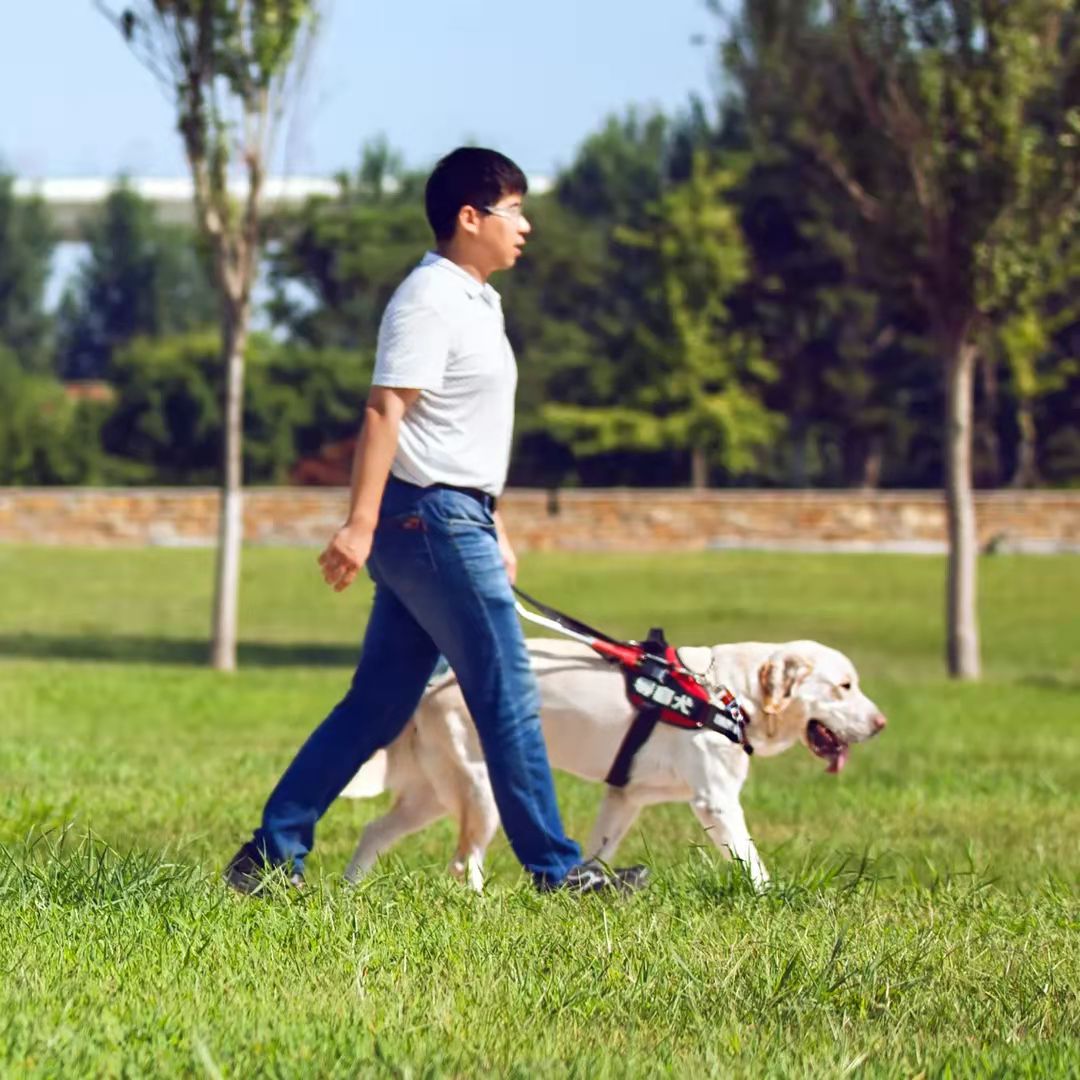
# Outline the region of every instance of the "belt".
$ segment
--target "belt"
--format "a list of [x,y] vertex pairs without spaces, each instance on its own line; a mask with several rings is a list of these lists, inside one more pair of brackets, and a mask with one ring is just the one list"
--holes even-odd
[[467,496],[479,502],[483,507],[491,512],[495,511],[497,507],[497,498],[479,488],[451,484],[442,482],[438,482],[425,486],[413,484],[391,475],[391,480],[395,483],[400,484],[423,491],[436,489],[453,491]]
[[494,512],[497,507],[497,498],[481,489],[438,482],[429,487],[458,492],[476,500],[487,510]]

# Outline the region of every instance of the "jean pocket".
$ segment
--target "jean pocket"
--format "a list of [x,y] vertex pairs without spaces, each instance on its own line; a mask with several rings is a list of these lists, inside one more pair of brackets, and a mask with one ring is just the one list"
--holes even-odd
[[439,492],[439,497],[426,501],[423,508],[425,516],[433,527],[455,532],[464,530],[481,529],[494,532],[494,520],[490,512],[477,500],[461,492]]
[[377,530],[384,530],[388,533],[405,532],[417,532],[422,533],[427,531],[427,523],[416,508],[381,519],[378,523]]
[[475,530],[480,530],[494,534],[495,530],[494,521],[489,517],[483,518],[449,517],[442,522],[449,531],[456,532]]
[[406,511],[381,519],[375,533],[372,551],[379,573],[387,580],[391,580],[398,570],[434,570],[434,562],[429,541],[429,525],[416,506]]

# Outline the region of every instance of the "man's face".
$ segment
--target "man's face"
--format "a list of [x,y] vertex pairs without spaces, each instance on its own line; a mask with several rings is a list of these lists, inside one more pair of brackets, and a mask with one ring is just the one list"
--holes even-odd
[[531,231],[531,226],[523,212],[523,196],[519,194],[509,194],[503,196],[495,203],[487,207],[479,208],[480,214],[477,224],[476,238],[482,248],[492,270],[507,269],[515,264],[524,246],[527,236]]

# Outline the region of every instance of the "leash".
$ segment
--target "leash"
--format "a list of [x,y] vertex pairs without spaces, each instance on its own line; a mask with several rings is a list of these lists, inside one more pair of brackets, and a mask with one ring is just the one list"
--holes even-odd
[[[668,644],[660,628],[653,628],[644,642],[621,641],[541,602],[515,587],[517,613],[524,619],[587,645],[606,660],[619,666],[624,674],[627,696],[636,714],[621,744],[605,781],[615,787],[624,787],[628,781],[634,757],[651,735],[658,722],[688,730],[712,730],[741,745],[747,754],[753,752],[746,735],[747,720],[733,693],[724,687],[707,688],[703,678],[685,667],[673,647]],[[531,612],[521,601],[536,609]]]

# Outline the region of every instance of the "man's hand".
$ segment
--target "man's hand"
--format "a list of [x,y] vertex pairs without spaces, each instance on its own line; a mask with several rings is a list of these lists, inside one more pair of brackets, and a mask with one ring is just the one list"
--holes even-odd
[[517,567],[517,558],[506,532],[500,515],[496,512],[494,516],[498,545],[511,586],[516,583]]
[[374,528],[358,523],[347,523],[336,532],[318,559],[325,582],[338,592],[342,591],[353,582],[369,556],[373,540]]
[[370,555],[380,505],[397,445],[400,421],[406,410],[419,398],[420,390],[373,386],[366,403],[364,422],[356,442],[350,490],[350,505],[346,523],[337,531],[318,560],[326,583],[339,592],[351,584]]

